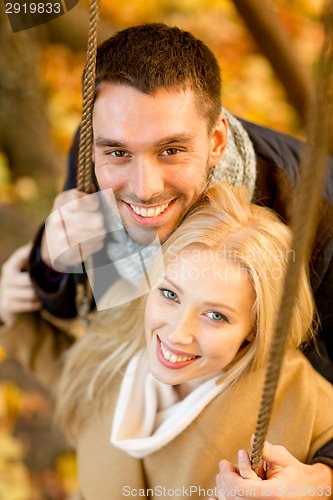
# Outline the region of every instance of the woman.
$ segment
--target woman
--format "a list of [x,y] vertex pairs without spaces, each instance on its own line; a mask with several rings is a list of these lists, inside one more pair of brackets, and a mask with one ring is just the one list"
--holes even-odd
[[[288,250],[290,232],[269,210],[249,204],[243,191],[232,191],[229,187],[219,186],[209,190],[201,204],[188,216],[163,247],[165,273],[153,263],[149,273],[154,285],[146,298],[100,316],[100,322],[69,351],[59,389],[58,416],[63,427],[77,447],[81,493],[85,500],[121,499],[125,496],[177,496],[197,498],[212,495],[218,463],[222,457],[226,464],[236,463],[238,450],[247,447],[256,422],[262,387],[287,260],[294,256]],[[291,472],[294,480],[311,473],[308,465],[318,456],[318,451],[333,438],[333,388],[314,371],[297,348],[311,336],[314,310],[306,273],[303,269],[271,422],[268,440],[285,445],[294,462]],[[322,469],[319,496],[330,493],[331,470],[322,463]],[[219,476],[219,486],[228,484],[223,472]],[[228,472],[243,476],[241,467]],[[299,497],[299,491],[294,490],[294,498]]]

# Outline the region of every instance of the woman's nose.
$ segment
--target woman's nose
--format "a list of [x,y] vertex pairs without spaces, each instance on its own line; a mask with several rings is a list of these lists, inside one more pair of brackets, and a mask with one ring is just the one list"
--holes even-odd
[[170,330],[168,334],[168,337],[171,343],[175,345],[175,344],[182,345],[180,344],[188,345],[194,342],[196,334],[197,327],[196,326],[196,322],[192,315],[184,315],[178,319],[178,321],[173,322],[169,325]]

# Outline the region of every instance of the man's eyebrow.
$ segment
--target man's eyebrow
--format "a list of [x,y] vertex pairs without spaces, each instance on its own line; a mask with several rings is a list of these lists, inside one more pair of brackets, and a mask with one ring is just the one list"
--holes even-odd
[[157,146],[161,146],[169,144],[181,143],[185,143],[189,142],[194,139],[193,138],[193,134],[181,133],[182,134],[173,135],[166,137],[162,139],[156,143]]
[[[160,140],[156,142],[156,146],[159,147],[172,144],[184,144],[189,142],[193,140],[193,134],[181,133],[180,134],[172,135],[165,137]],[[98,136],[94,142],[95,146],[100,147],[117,147],[126,149],[127,145],[119,140]]]
[[96,147],[119,147],[124,148],[126,147],[125,144],[120,141],[106,138],[102,137],[97,137],[94,142]]

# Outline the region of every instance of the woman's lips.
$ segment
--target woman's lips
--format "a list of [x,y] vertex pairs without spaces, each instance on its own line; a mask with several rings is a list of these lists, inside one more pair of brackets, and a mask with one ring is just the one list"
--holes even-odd
[[173,369],[178,369],[183,368],[191,364],[195,361],[200,358],[200,356],[193,354],[177,350],[165,345],[156,334],[156,341],[157,357],[161,364],[168,368]]

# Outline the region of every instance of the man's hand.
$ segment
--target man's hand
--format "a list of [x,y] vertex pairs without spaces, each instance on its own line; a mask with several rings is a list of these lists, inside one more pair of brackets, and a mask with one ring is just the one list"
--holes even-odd
[[106,233],[104,226],[104,219],[99,207],[99,199],[96,193],[88,195],[75,189],[67,191],[63,192],[56,197],[52,211],[45,224],[45,230],[42,241],[41,252],[41,256],[44,263],[60,272],[68,272],[69,267],[77,264],[86,258],[102,249]]
[[41,304],[37,297],[30,279],[29,273],[25,270],[31,248],[30,243],[15,251],[8,260],[4,263],[1,271],[0,284],[0,318],[6,325],[10,325],[14,322],[16,314],[24,312],[28,312],[37,310],[41,308]]
[[264,468],[266,476],[263,480],[252,471],[249,457],[246,451],[240,450],[238,457],[238,465],[233,465],[226,460],[221,460],[219,473],[216,477],[216,486],[218,494],[218,500],[233,499],[237,500],[244,499],[255,499],[259,500],[268,499],[299,499],[308,500],[315,498],[332,498],[332,490],[333,470],[328,466],[320,463],[309,465],[301,463],[282,446],[274,445],[266,442],[263,451]]

